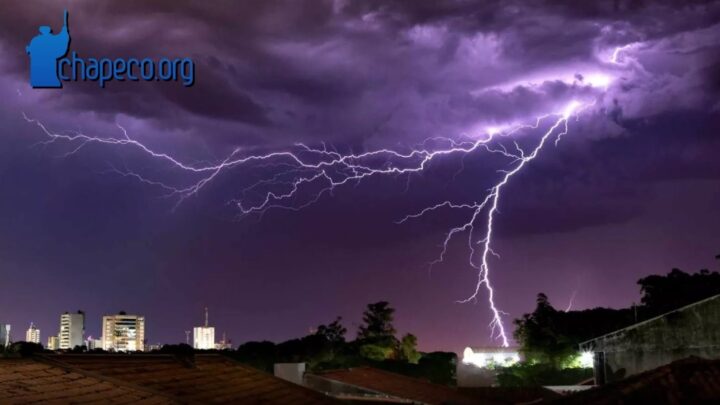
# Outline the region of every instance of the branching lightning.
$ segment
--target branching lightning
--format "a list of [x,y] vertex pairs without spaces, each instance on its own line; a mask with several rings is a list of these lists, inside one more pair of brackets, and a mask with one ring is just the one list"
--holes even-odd
[[[118,124],[121,137],[97,137],[79,133],[65,134],[52,132],[41,122],[23,115],[27,122],[37,125],[48,139],[41,143],[47,145],[60,141],[69,143],[72,147],[66,156],[74,154],[90,143],[133,148],[150,158],[158,160],[181,172],[191,176],[192,180],[181,186],[170,185],[135,172],[113,168],[115,173],[161,189],[169,196],[176,197],[178,204],[188,198],[197,194],[223,172],[236,167],[269,168],[272,174],[241,190],[240,197],[230,201],[242,215],[262,214],[271,209],[299,210],[316,202],[325,195],[344,185],[356,184],[369,177],[387,175],[410,175],[424,171],[434,159],[449,156],[465,156],[478,152],[497,154],[508,159],[509,169],[498,171],[502,175],[479,202],[457,203],[447,200],[400,219],[397,223],[401,224],[443,209],[454,210],[466,213],[466,222],[447,231],[438,257],[431,265],[443,262],[450,242],[459,234],[467,234],[468,263],[477,273],[477,281],[468,297],[457,302],[464,303],[476,301],[484,286],[492,318],[490,325],[493,337],[506,347],[509,343],[502,312],[495,303],[495,293],[490,280],[490,256],[499,256],[492,250],[495,225],[502,193],[511,180],[539,155],[549,142],[557,143],[568,132],[570,119],[592,104],[573,101],[562,111],[537,117],[533,124],[519,125],[505,129],[489,128],[481,139],[458,141],[447,138],[433,138],[405,152],[383,149],[356,154],[345,154],[329,149],[324,145],[318,149],[299,143],[289,150],[247,156],[236,149],[220,162],[209,164],[188,164],[166,153],[156,151],[143,143],[130,137],[125,129]],[[540,130],[543,125],[547,128],[532,148],[524,148],[513,139],[511,149],[504,146],[515,132]],[[247,195],[261,195],[259,199]]]

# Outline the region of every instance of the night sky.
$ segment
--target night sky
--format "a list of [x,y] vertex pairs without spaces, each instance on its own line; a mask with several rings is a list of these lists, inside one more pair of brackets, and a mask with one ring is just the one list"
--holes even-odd
[[[476,303],[456,304],[472,293],[477,275],[469,265],[466,238],[452,241],[443,264],[427,266],[438,257],[446,231],[464,221],[458,212],[442,211],[398,226],[397,219],[442,201],[471,202],[483,198],[503,167],[496,156],[482,153],[440,159],[421,173],[410,176],[376,176],[338,188],[302,210],[268,210],[262,215],[241,216],[233,203],[245,188],[281,168],[234,167],[221,173],[200,192],[181,201],[128,172],[180,186],[196,179],[132,147],[66,142],[43,143],[50,139],[22,115],[42,121],[52,132],[121,138],[120,123],[132,138],[189,164],[221,161],[239,147],[240,156],[287,150],[299,142],[352,154],[384,148],[405,151],[431,137],[465,140],[485,136],[489,128],[533,122],[537,116],[556,112],[573,99],[595,102],[570,122],[570,132],[556,145],[550,144],[504,190],[497,217],[491,277],[506,324],[534,308],[536,293],[545,292],[556,307],[579,309],[601,306],[623,307],[639,300],[638,278],[678,267],[688,271],[719,268],[720,236],[720,3],[627,1],[576,2],[449,1],[116,1],[3,1],[0,22],[0,321],[13,325],[15,340],[21,340],[31,320],[41,329],[43,342],[58,329],[60,312],[82,309],[87,313],[86,335],[99,336],[101,315],[122,310],[145,315],[148,343],[185,341],[184,331],[201,324],[205,305],[218,337],[225,331],[235,344],[249,340],[283,340],[307,334],[310,328],[343,315],[352,337],[366,303],[387,299],[396,309],[397,331],[416,333],[422,350],[452,350],[497,343],[490,338],[490,315],[484,293]],[[61,90],[30,89],[26,46],[41,24],[60,30],[63,8],[70,10],[71,49],[86,57],[192,57],[196,64],[196,84],[188,89],[175,83],[69,83]],[[532,142],[537,131],[518,133],[518,142]],[[314,190],[303,190],[297,202],[308,201]],[[626,46],[612,64],[613,50]]]

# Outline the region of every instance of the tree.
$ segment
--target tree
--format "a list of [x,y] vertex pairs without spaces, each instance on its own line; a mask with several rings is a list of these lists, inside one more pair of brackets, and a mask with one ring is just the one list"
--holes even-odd
[[515,321],[516,329],[514,335],[527,359],[549,365],[554,368],[561,368],[570,363],[577,354],[577,345],[582,342],[626,327],[641,321],[682,307],[720,293],[720,274],[704,269],[694,274],[688,274],[676,268],[666,275],[651,275],[638,280],[642,294],[640,306],[620,309],[597,308],[579,311],[559,311],[553,308],[545,294],[538,294],[536,310]]
[[364,324],[358,329],[359,352],[361,356],[372,360],[379,361],[397,357],[398,342],[394,335],[396,331],[392,323],[394,319],[394,310],[387,301],[382,301],[369,304],[363,315]]
[[417,337],[412,334],[408,333],[403,336],[400,342],[400,351],[403,359],[408,362],[413,364],[417,364],[421,356],[421,355],[417,350]]
[[240,345],[233,354],[233,357],[242,362],[250,365],[256,368],[272,373],[276,357],[276,346],[274,343],[267,341],[255,342],[257,341],[251,341]]
[[551,364],[557,366],[561,361],[565,357],[572,351],[572,344],[559,333],[556,320],[558,312],[550,303],[547,296],[543,293],[539,293],[536,300],[536,309],[530,314],[525,314],[522,319],[515,321],[516,329],[514,336],[521,344],[521,348],[525,353],[527,358]]
[[577,345],[581,342],[630,325],[634,322],[632,309],[616,309],[598,308],[580,311],[559,311],[553,308],[545,294],[539,293],[537,299],[537,305],[535,310],[519,319],[515,320],[516,329],[514,335],[527,359],[533,362],[539,362],[547,364],[554,368],[561,368],[569,365],[577,354]]
[[193,357],[195,351],[193,347],[185,343],[178,344],[166,344],[161,347],[157,351],[158,353],[165,354],[169,354],[177,356]]
[[359,328],[358,339],[368,339],[372,340],[393,337],[396,332],[392,323],[394,319],[394,309],[385,301],[381,301],[376,303],[368,304],[367,308],[363,315],[363,320],[365,324]]
[[706,269],[701,270],[697,273],[689,274],[676,268],[666,275],[652,275],[638,280],[642,295],[641,301],[644,305],[645,315],[650,316],[659,315],[682,307],[720,293],[720,273],[710,271]]
[[13,356],[14,355],[22,357],[26,357],[37,353],[41,353],[45,350],[41,344],[23,341],[12,343],[12,344],[5,348],[5,355]]
[[328,343],[335,344],[344,343],[347,330],[341,323],[342,319],[341,317],[337,317],[333,322],[327,325],[319,325],[315,334],[325,339]]

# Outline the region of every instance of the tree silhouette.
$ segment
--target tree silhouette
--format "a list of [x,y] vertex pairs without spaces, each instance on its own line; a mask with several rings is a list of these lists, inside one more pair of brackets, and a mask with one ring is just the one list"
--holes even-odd
[[368,304],[367,308],[363,315],[363,320],[366,324],[359,328],[358,335],[358,339],[373,339],[393,337],[396,332],[392,323],[394,319],[394,314],[395,310],[385,301],[381,301],[376,303]]
[[693,303],[720,293],[720,273],[710,271],[702,268],[698,273],[688,274],[676,268],[666,275],[652,275],[641,279],[637,282],[641,287],[642,296],[641,301],[644,305],[644,309],[647,315],[659,315]]
[[720,293],[720,273],[703,269],[696,273],[690,274],[674,268],[670,273],[663,275],[651,275],[638,280],[638,284],[641,288],[641,306],[620,309],[598,308],[579,311],[559,311],[553,308],[545,294],[538,294],[535,311],[515,320],[516,330],[514,335],[527,359],[536,360],[558,367],[569,361],[577,352],[577,345],[582,342],[623,328],[640,321],[669,312]]
[[333,322],[327,325],[319,325],[315,334],[325,339],[329,343],[333,344],[344,343],[347,330],[341,323],[343,317],[337,317]]

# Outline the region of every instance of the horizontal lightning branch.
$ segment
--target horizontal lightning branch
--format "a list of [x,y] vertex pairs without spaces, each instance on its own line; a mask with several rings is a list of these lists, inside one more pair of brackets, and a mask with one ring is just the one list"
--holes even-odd
[[[507,158],[510,169],[500,171],[501,176],[480,201],[469,203],[442,202],[400,219],[397,223],[401,224],[441,210],[456,210],[467,214],[467,220],[460,225],[449,230],[444,238],[439,256],[431,265],[440,263],[445,259],[449,243],[460,234],[467,234],[468,263],[477,273],[477,281],[470,296],[457,302],[465,303],[476,300],[483,287],[487,292],[492,318],[490,325],[492,335],[505,346],[509,344],[502,318],[505,314],[495,304],[495,292],[490,281],[490,256],[498,256],[492,249],[494,225],[502,192],[512,178],[537,157],[548,142],[553,139],[557,142],[568,130],[568,120],[590,105],[573,101],[560,113],[544,115],[536,118],[533,124],[518,125],[505,131],[490,131],[481,139],[461,142],[447,138],[431,138],[404,153],[386,148],[357,154],[346,154],[330,150],[324,144],[319,149],[300,143],[287,150],[245,156],[238,148],[221,161],[207,164],[188,164],[166,153],[159,152],[139,141],[131,138],[123,126],[117,125],[122,137],[97,137],[79,133],[65,134],[52,132],[41,121],[22,115],[27,122],[38,126],[47,139],[39,144],[48,145],[63,141],[71,146],[65,157],[75,154],[90,144],[132,148],[149,158],[162,162],[169,167],[187,175],[189,180],[185,185],[177,186],[149,178],[140,173],[112,168],[111,172],[163,190],[168,197],[177,197],[177,204],[196,194],[227,170],[240,167],[263,168],[269,175],[242,189],[239,197],[230,201],[242,215],[261,214],[271,209],[299,210],[314,203],[337,188],[349,184],[357,184],[368,177],[387,175],[409,175],[425,171],[433,160],[448,156],[465,156],[476,153],[486,152]],[[509,149],[503,142],[516,132],[539,130],[542,124],[547,128],[531,149],[524,150],[514,139]]]

